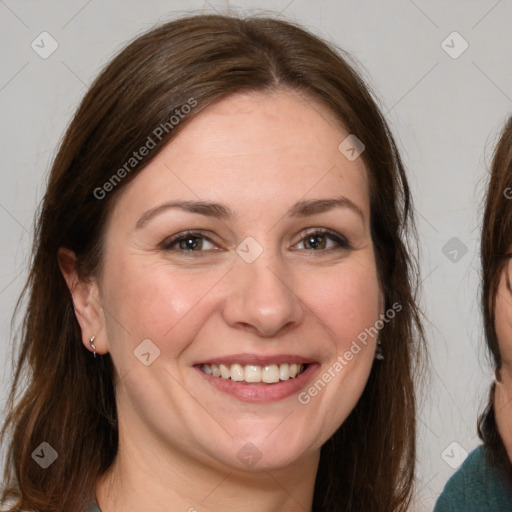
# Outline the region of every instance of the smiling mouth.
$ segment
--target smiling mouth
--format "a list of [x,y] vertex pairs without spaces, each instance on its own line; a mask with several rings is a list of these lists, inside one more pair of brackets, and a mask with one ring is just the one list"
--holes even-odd
[[290,363],[259,365],[233,363],[235,364],[202,364],[199,367],[205,374],[225,380],[231,380],[237,382],[251,384],[273,384],[295,378],[301,375],[307,368],[307,364]]

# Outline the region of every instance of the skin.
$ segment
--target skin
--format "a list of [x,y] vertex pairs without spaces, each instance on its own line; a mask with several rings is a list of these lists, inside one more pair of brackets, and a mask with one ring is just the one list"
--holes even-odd
[[[512,262],[509,260],[502,274],[496,298],[495,315],[495,324],[502,361],[500,373],[501,380],[497,380],[495,396],[495,411],[498,428],[509,458],[512,462],[512,291],[510,282],[510,278],[512,270]],[[512,245],[508,250],[512,250]]]
[[[312,384],[345,352],[364,329],[374,325],[384,311],[370,232],[370,210],[367,174],[361,158],[351,162],[337,149],[348,133],[323,106],[288,90],[269,94],[251,93],[232,95],[199,114],[119,195],[107,225],[101,275],[80,283],[74,271],[74,253],[61,249],[60,265],[71,290],[86,349],[93,334],[97,353],[110,352],[116,368],[116,392],[119,423],[119,453],[108,473],[97,483],[96,494],[102,511],[129,510],[167,511],[172,502],[174,510],[193,511],[244,510],[273,511],[310,510],[321,446],[345,420],[361,396],[373,364],[376,339],[372,339],[307,406],[299,403],[296,395],[271,403],[246,403],[217,390],[192,366],[200,361],[232,354],[296,354],[318,362]],[[234,214],[233,218],[220,219],[172,208],[161,212],[136,229],[137,222],[147,211],[171,200],[223,202]],[[360,211],[340,206],[305,217],[290,216],[287,211],[300,200],[340,198],[348,198]],[[206,231],[211,242],[204,242],[203,251],[187,252],[180,248],[162,249],[163,240],[190,229]],[[327,228],[349,239],[351,248],[342,247],[329,238],[314,239],[328,244],[324,250],[307,245],[305,229]],[[132,353],[143,339],[149,339],[160,349],[160,356],[146,367]],[[250,264],[236,253],[236,247],[250,235],[264,252]],[[250,441],[262,456],[255,466],[248,468],[236,455]]]

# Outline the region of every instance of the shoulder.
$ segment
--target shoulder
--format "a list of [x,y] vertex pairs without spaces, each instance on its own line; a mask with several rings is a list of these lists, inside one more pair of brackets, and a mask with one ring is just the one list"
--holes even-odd
[[462,465],[446,484],[433,512],[467,512],[485,510],[493,510],[493,512],[506,512],[512,510],[512,490],[508,488],[498,470],[490,465],[487,452],[484,446],[480,446],[471,452]]

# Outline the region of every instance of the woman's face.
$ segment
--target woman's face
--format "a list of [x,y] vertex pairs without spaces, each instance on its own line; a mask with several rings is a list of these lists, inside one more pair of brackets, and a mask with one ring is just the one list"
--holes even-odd
[[[510,460],[512,461],[512,288],[511,284],[512,270],[512,261],[509,259],[502,273],[496,298],[495,313],[495,325],[502,362],[500,373],[501,381],[497,381],[495,397],[495,411],[498,428],[505,445]],[[512,245],[508,251],[512,250]]]
[[361,158],[349,159],[337,148],[348,135],[323,106],[289,91],[265,95],[258,93],[232,95],[201,113],[122,191],[107,223],[101,276],[96,284],[98,312],[95,328],[97,351],[111,353],[117,372],[116,389],[121,438],[127,443],[149,447],[152,456],[241,469],[282,468],[299,460],[316,460],[320,447],[346,419],[362,394],[373,363],[376,339],[368,336],[364,345],[357,337],[377,322],[384,311],[370,231],[370,211],[367,175]]

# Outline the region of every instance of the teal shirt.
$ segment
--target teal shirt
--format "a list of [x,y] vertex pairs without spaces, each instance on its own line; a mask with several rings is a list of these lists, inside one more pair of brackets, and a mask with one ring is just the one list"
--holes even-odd
[[84,512],[101,512],[101,510],[98,505],[95,498],[94,498],[91,503],[85,510]]
[[433,512],[512,512],[512,489],[509,488],[500,472],[489,463],[486,449],[481,445],[471,452],[462,465],[446,484],[442,493],[437,501]]

